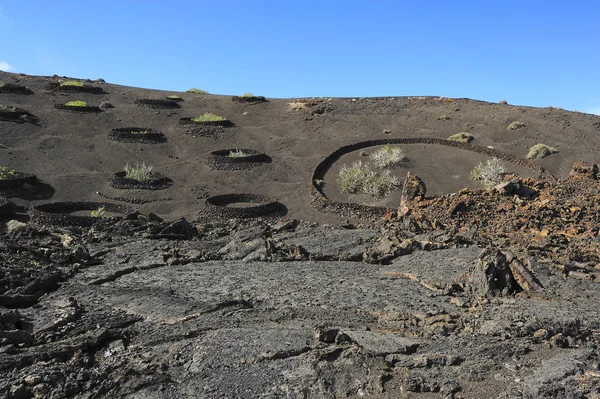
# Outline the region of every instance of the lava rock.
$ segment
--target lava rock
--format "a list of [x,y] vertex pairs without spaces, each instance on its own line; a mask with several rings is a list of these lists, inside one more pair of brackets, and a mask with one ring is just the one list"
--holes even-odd
[[170,224],[166,227],[160,231],[159,235],[164,236],[174,236],[181,237],[188,240],[194,237],[195,233],[193,228],[185,218],[180,218],[180,219]]
[[599,170],[596,164],[580,161],[574,162],[574,164],[570,173],[570,177],[581,177],[591,179],[597,179],[598,172]]

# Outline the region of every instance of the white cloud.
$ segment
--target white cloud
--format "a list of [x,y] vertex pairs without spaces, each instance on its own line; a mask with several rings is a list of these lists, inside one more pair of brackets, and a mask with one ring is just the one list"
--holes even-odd
[[0,61],[0,71],[11,71],[15,68],[6,62]]

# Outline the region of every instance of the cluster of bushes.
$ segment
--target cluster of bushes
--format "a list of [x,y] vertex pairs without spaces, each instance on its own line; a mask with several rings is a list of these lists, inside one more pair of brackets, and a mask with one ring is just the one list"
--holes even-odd
[[343,165],[339,173],[338,179],[338,183],[342,192],[350,194],[359,193],[364,193],[376,198],[381,198],[390,195],[392,191],[398,189],[401,184],[397,177],[392,174],[389,168],[399,164],[406,159],[406,158],[401,148],[392,146],[385,146],[369,156],[376,170],[371,169],[371,164],[366,162],[358,161],[349,166]]

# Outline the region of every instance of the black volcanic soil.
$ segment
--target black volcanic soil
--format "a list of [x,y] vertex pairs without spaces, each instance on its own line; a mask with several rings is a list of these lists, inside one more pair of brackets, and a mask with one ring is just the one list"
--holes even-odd
[[[133,88],[92,81],[107,94],[67,93],[46,90],[58,77],[36,77],[0,72],[0,81],[29,87],[34,94],[0,93],[0,104],[26,109],[40,119],[35,124],[0,122],[0,164],[38,178],[4,192],[17,216],[0,224],[0,397],[17,398],[575,398],[600,397],[600,305],[597,293],[600,279],[599,180],[586,174],[569,177],[574,161],[597,162],[600,117],[555,109],[522,107],[469,100],[428,97],[305,99],[274,99],[258,104],[236,103],[228,96],[181,93],[180,109],[153,109],[136,106],[137,99],[164,98],[173,92]],[[560,152],[535,162],[550,173],[541,175],[513,161],[504,163],[517,176],[504,188],[486,192],[468,178],[472,168],[490,157],[481,153],[435,144],[400,144],[409,160],[392,171],[402,180],[408,170],[422,178],[428,188],[428,197],[407,201],[407,213],[374,220],[349,219],[317,209],[310,189],[314,169],[322,160],[342,146],[373,139],[408,138],[445,139],[464,130],[475,136],[474,144],[523,158],[532,144],[546,143]],[[90,227],[30,222],[31,208],[44,202],[107,202],[127,206],[127,212],[109,212]],[[107,183],[116,170],[144,162],[174,180],[165,190],[114,189]],[[343,155],[328,168],[322,188],[330,200],[398,208],[399,191],[383,201],[338,192],[336,178],[339,168],[377,150],[376,146]],[[213,170],[207,160],[213,151],[247,147],[270,156],[270,162],[242,170]],[[257,195],[279,202],[279,216],[225,219],[217,216],[249,215],[229,210],[256,206],[260,201],[229,203],[216,210],[210,199],[229,194]],[[236,124],[210,137],[191,137],[181,128],[180,119],[209,112],[222,115]],[[164,133],[168,140],[159,144],[125,143],[106,139],[112,129],[141,125]],[[99,114],[64,113],[53,108],[70,100],[114,104]],[[64,210],[65,217],[91,216],[86,210]],[[515,120],[527,126],[514,132],[505,128]]]
[[[55,200],[97,200],[96,190],[114,196],[123,194],[109,187],[107,182],[115,170],[121,170],[126,163],[147,162],[175,181],[168,194],[174,199],[160,208],[161,216],[172,218],[183,216],[192,220],[203,203],[193,190],[201,188],[214,195],[236,192],[262,194],[276,198],[288,208],[289,216],[309,220],[339,222],[334,216],[321,214],[311,208],[308,186],[315,165],[340,146],[375,138],[429,137],[445,139],[458,132],[467,131],[475,136],[475,144],[489,146],[514,155],[525,156],[531,144],[542,143],[555,147],[561,152],[541,160],[539,164],[557,176],[566,176],[575,160],[594,160],[600,146],[600,138],[594,125],[600,122],[600,117],[554,109],[544,109],[495,104],[459,99],[449,101],[432,97],[392,98],[326,99],[304,109],[294,110],[287,104],[298,100],[272,99],[268,102],[250,105],[233,102],[229,96],[182,93],[181,109],[161,110],[141,108],[135,104],[135,99],[160,98],[173,93],[98,83],[108,94],[60,93],[46,90],[47,84],[57,79],[0,73],[0,81],[22,84],[34,91],[34,95],[0,94],[0,103],[27,109],[39,118],[41,126],[0,122],[0,143],[8,147],[0,150],[2,162],[15,169],[35,174],[55,189]],[[418,174],[431,188],[433,194],[448,193],[472,184],[467,173],[482,157],[476,154],[460,154],[460,167],[455,174],[446,173],[446,166],[456,161],[456,151],[417,149],[407,146],[406,151],[418,165]],[[225,148],[251,148],[271,156],[272,162],[259,168],[234,172],[213,170],[203,162],[211,152]],[[210,111],[232,120],[237,126],[225,129],[216,138],[192,137],[182,133],[179,118],[199,115]],[[151,146],[106,140],[106,135],[111,129],[141,125],[164,132],[168,139],[166,143]],[[58,113],[52,106],[78,98],[94,105],[106,99],[116,107],[98,114]],[[515,120],[525,123],[527,127],[514,131],[505,130]],[[453,180],[452,184],[443,183],[438,174],[440,169]],[[335,175],[325,181],[329,190],[335,183]],[[135,193],[142,198],[152,198],[153,193]],[[437,120],[442,115],[450,116],[450,120]]]

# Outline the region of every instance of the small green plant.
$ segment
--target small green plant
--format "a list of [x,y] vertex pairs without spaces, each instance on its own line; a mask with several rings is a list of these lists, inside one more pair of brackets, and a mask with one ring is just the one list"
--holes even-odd
[[70,101],[64,104],[67,106],[74,107],[85,107],[88,105],[85,101],[77,100],[73,100],[75,101]]
[[254,97],[254,94],[249,92],[249,93],[242,94],[240,97],[245,98]]
[[0,166],[0,180],[4,180],[9,179],[16,176],[16,171],[5,166]]
[[137,135],[144,135],[149,133],[149,131],[145,130],[141,131],[131,131],[130,134]]
[[406,158],[401,148],[393,146],[386,145],[379,150],[373,153],[370,157],[375,166],[380,169],[388,168],[396,165],[402,162]]
[[146,182],[152,180],[152,174],[153,166],[147,165],[143,162],[140,166],[137,162],[135,167],[132,167],[127,164],[124,168],[125,174],[126,172],[125,178],[135,180],[141,182]]
[[507,130],[517,130],[527,126],[525,125],[527,124],[518,121],[514,121],[507,126]]
[[485,188],[490,188],[494,185],[501,182],[504,176],[508,171],[504,166],[501,161],[497,158],[494,158],[487,160],[485,164],[479,163],[471,172],[471,179],[480,182]]
[[16,111],[16,107],[11,107],[0,104],[0,111],[7,112],[14,112]]
[[213,122],[226,121],[227,119],[221,116],[217,115],[213,113],[203,113],[205,114],[192,118],[193,123],[194,122],[199,122],[197,123],[206,122]]
[[474,136],[466,132],[462,132],[449,136],[448,140],[466,143],[469,143],[474,140]]
[[527,158],[532,159],[539,159],[558,152],[554,147],[551,147],[544,144],[539,143],[531,147],[527,155]]
[[180,96],[176,95],[170,95],[166,97],[169,99],[174,100],[175,100],[179,101],[183,99]]
[[507,100],[502,100],[498,102],[500,103],[498,104],[506,105],[504,104],[508,104]]
[[92,210],[90,214],[91,216],[96,218],[100,218],[104,217],[106,212],[105,207],[101,207],[95,210]]
[[324,181],[325,180],[319,179],[314,179],[314,183],[317,187],[321,187],[323,185]]
[[207,91],[196,88],[191,88],[186,91],[187,93],[202,94],[210,94]]
[[242,150],[238,149],[234,150],[231,150],[228,156],[230,158],[241,158],[246,157],[251,154],[246,153]]
[[82,87],[84,86],[83,82],[81,82],[74,80],[68,80],[66,81],[60,82],[60,86],[80,87]]
[[3,81],[2,83],[0,80],[0,87],[3,87],[5,85]]
[[368,163],[362,163],[362,161],[358,161],[349,166],[343,165],[339,173],[338,179],[338,183],[342,192],[351,194],[354,193],[364,193],[377,198],[381,198],[386,196],[399,187],[400,183],[398,179],[392,175],[389,170],[385,170],[377,172],[372,171]]
[[439,120],[449,120],[451,119],[448,115],[444,114],[437,118]]

